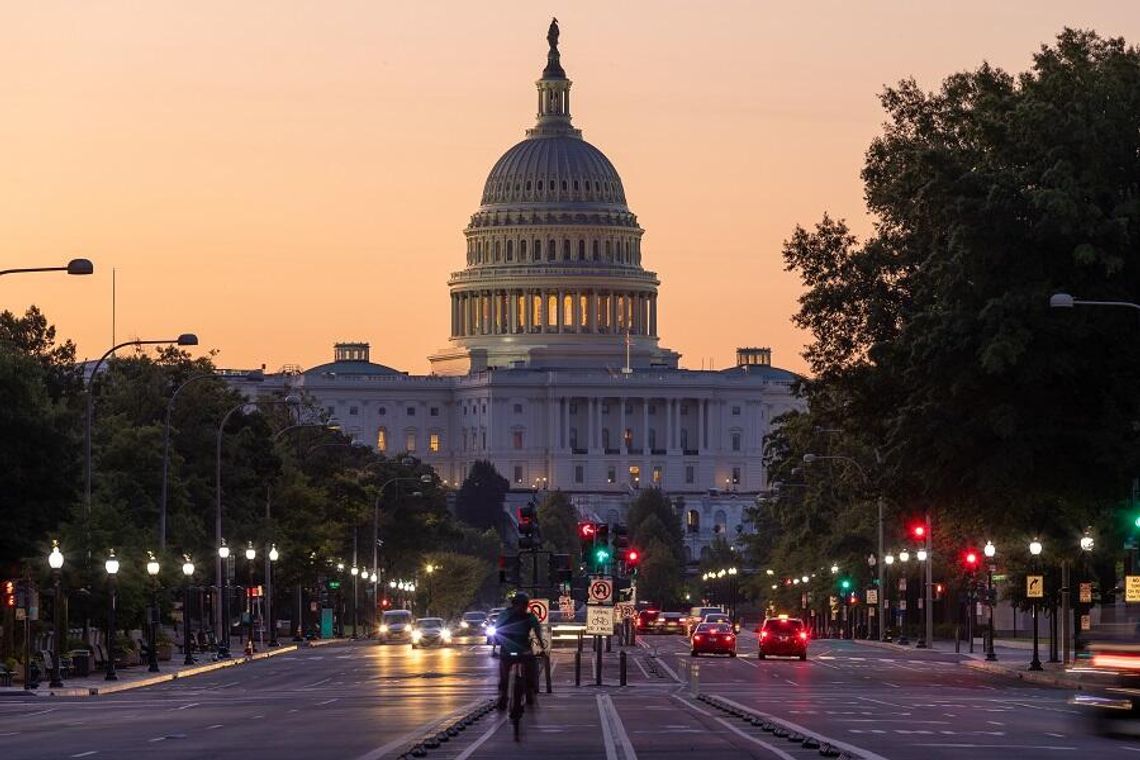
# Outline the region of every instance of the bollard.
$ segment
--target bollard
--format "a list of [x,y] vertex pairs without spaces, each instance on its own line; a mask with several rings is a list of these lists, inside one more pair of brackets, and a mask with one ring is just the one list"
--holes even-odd
[[547,653],[544,657],[544,665],[546,694],[552,694],[552,665],[550,656]]
[[691,661],[689,663],[689,681],[690,693],[694,698],[700,693],[699,680],[699,663]]
[[595,685],[602,685],[602,657],[603,655],[601,643],[601,637],[597,635],[596,639],[595,656]]
[[605,636],[605,650],[607,653],[611,652],[611,642],[612,636]]
[[619,653],[619,685],[623,687],[627,686],[627,654],[624,650]]
[[955,629],[955,654],[960,653],[960,626],[956,624]]
[[[579,651],[575,652],[575,687],[581,687],[581,669],[582,653],[580,647]],[[579,639],[579,643],[581,644],[581,639]]]
[[583,650],[583,635],[579,632],[577,639],[577,650],[580,654]]

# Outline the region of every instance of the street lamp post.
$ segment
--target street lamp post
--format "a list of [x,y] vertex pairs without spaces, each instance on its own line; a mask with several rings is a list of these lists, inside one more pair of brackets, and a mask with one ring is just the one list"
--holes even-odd
[[273,597],[272,574],[273,563],[279,559],[280,555],[275,544],[271,544],[271,547],[267,555],[268,562],[266,566],[266,592],[265,599],[266,611],[265,615],[269,625],[270,631],[270,639],[268,643],[268,647],[276,647],[280,645],[277,639],[277,626],[273,616]]
[[[807,452],[803,457],[803,463],[808,464],[822,460],[838,460],[853,465],[862,477],[865,485],[870,486],[870,479],[858,461],[850,457],[836,455],[822,456]],[[878,556],[883,558],[884,534],[884,498],[880,495],[877,499],[877,510]],[[882,598],[880,614],[887,608],[884,580],[885,567],[883,563],[877,563],[879,593]],[[879,631],[879,640],[885,640],[885,626],[880,616]]]
[[354,560],[354,565],[351,567],[350,572],[352,576],[353,583],[352,622],[352,639],[356,638],[358,618],[357,619],[358,599],[358,581],[360,570],[356,565]]
[[157,577],[161,566],[152,552],[148,552],[149,558],[146,566],[146,570],[151,579],[151,604],[148,616],[149,629],[148,634],[148,672],[157,673],[159,669],[156,649],[157,643],[157,628],[159,619],[157,589],[158,581]]
[[909,640],[907,629],[910,618],[908,564],[910,557],[909,552],[904,549],[898,553],[898,559],[902,564],[902,569],[901,574],[905,588],[903,589],[900,632],[896,643],[903,645],[909,645]]
[[987,585],[986,589],[989,618],[988,634],[985,657],[987,661],[997,661],[994,645],[995,630],[994,609],[995,595],[993,585],[993,576],[996,568],[995,564],[996,548],[992,541],[987,541],[983,549],[983,553],[987,559]]
[[[1073,661],[1076,662],[1080,651],[1080,640],[1081,626],[1085,602],[1081,598],[1080,593],[1082,572],[1078,577],[1077,587],[1079,591],[1075,608],[1075,613],[1073,640]],[[1087,564],[1087,556],[1094,548],[1095,542],[1087,530],[1079,542],[1082,555],[1082,570]]]
[[94,273],[94,268],[93,264],[90,260],[82,258],[77,258],[69,261],[67,265],[61,266],[45,267],[17,268],[0,270],[0,276],[12,274],[46,272],[63,271],[70,275],[90,275]]
[[428,563],[425,568],[428,583],[426,603],[425,604],[425,613],[430,615],[430,609],[433,598],[433,575],[438,566]]
[[247,628],[247,640],[245,650],[246,656],[252,656],[256,651],[254,642],[254,567],[256,556],[256,551],[251,540],[245,552],[248,570],[248,581],[246,594],[248,623]]
[[[229,657],[229,641],[230,637],[227,599],[228,573],[223,569],[219,572],[218,588],[219,592],[218,608],[219,606],[217,641],[217,659],[224,659]],[[217,552],[217,556],[219,568],[225,568],[230,554],[230,550],[222,537]]]
[[116,616],[117,596],[116,579],[120,564],[112,549],[108,558],[105,562],[105,569],[107,573],[109,585],[108,634],[108,649],[105,680],[110,681],[119,680],[115,670]]
[[60,672],[60,662],[62,651],[63,625],[61,624],[62,614],[61,583],[61,570],[64,563],[64,558],[57,542],[53,540],[53,547],[47,559],[52,572],[54,595],[54,630],[53,663],[49,687],[62,689],[63,685]]
[[192,577],[195,570],[195,566],[188,555],[184,555],[184,562],[182,566],[185,582],[183,602],[183,617],[184,629],[183,633],[184,665],[189,666],[195,664],[192,654],[191,639],[190,604],[192,585]]
[[[1035,596],[1032,603],[1033,639],[1033,654],[1031,662],[1028,669],[1031,671],[1039,671],[1043,670],[1039,655],[1039,607]],[[1040,556],[1043,548],[1041,542],[1035,538],[1030,542],[1029,547],[1030,553],[1036,566],[1036,558]]]
[[[215,486],[216,507],[215,512],[215,542],[220,548],[224,543],[222,536],[222,472],[221,463],[224,427],[232,415],[247,406],[282,404],[292,405],[298,400],[292,396],[279,399],[257,399],[244,401],[234,406],[224,414],[219,424],[216,439]],[[228,554],[222,555],[220,550],[216,565],[218,587],[223,589],[225,582],[223,575],[223,561]],[[225,630],[224,646],[219,648],[219,657],[228,656],[229,640],[228,630]],[[219,630],[224,626],[223,616],[226,611],[220,607],[218,613]],[[223,592],[221,602],[226,600]],[[221,654],[224,648],[225,654]]]
[[[890,603],[888,597],[888,590],[885,585],[880,584],[880,592],[883,597],[882,603],[883,607],[883,612],[880,622],[880,640],[885,640],[887,621],[890,610]],[[886,570],[893,566],[895,559],[894,554],[886,554],[883,559],[883,563],[879,568],[879,579],[886,579]]]

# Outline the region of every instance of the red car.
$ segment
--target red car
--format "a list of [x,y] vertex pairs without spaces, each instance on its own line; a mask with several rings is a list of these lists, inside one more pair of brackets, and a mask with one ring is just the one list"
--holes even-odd
[[695,657],[701,654],[726,654],[730,657],[736,657],[736,636],[730,624],[714,623],[702,623],[695,628],[691,638],[691,656]]
[[801,660],[806,660],[809,638],[809,632],[802,620],[783,615],[776,618],[767,618],[759,630],[759,659],[764,659],[767,655],[797,657]]

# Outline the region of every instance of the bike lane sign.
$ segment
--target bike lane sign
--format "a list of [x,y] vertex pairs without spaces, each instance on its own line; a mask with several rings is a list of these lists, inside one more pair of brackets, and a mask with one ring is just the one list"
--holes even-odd
[[614,623],[613,612],[613,608],[604,606],[595,605],[587,609],[586,629],[584,634],[588,635],[609,636],[613,634]]

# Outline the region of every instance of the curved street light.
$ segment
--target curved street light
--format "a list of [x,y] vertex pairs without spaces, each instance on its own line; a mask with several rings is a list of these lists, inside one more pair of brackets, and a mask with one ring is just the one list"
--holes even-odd
[[109,556],[105,563],[105,569],[107,573],[109,586],[108,643],[106,672],[105,680],[110,681],[118,680],[115,668],[116,628],[116,617],[117,597],[116,578],[120,568],[120,562],[116,557],[113,549],[111,549]]
[[21,268],[17,268],[0,270],[0,276],[12,274],[44,272],[63,271],[70,275],[91,275],[94,271],[93,263],[89,260],[84,258],[76,258],[71,260],[65,266]]

